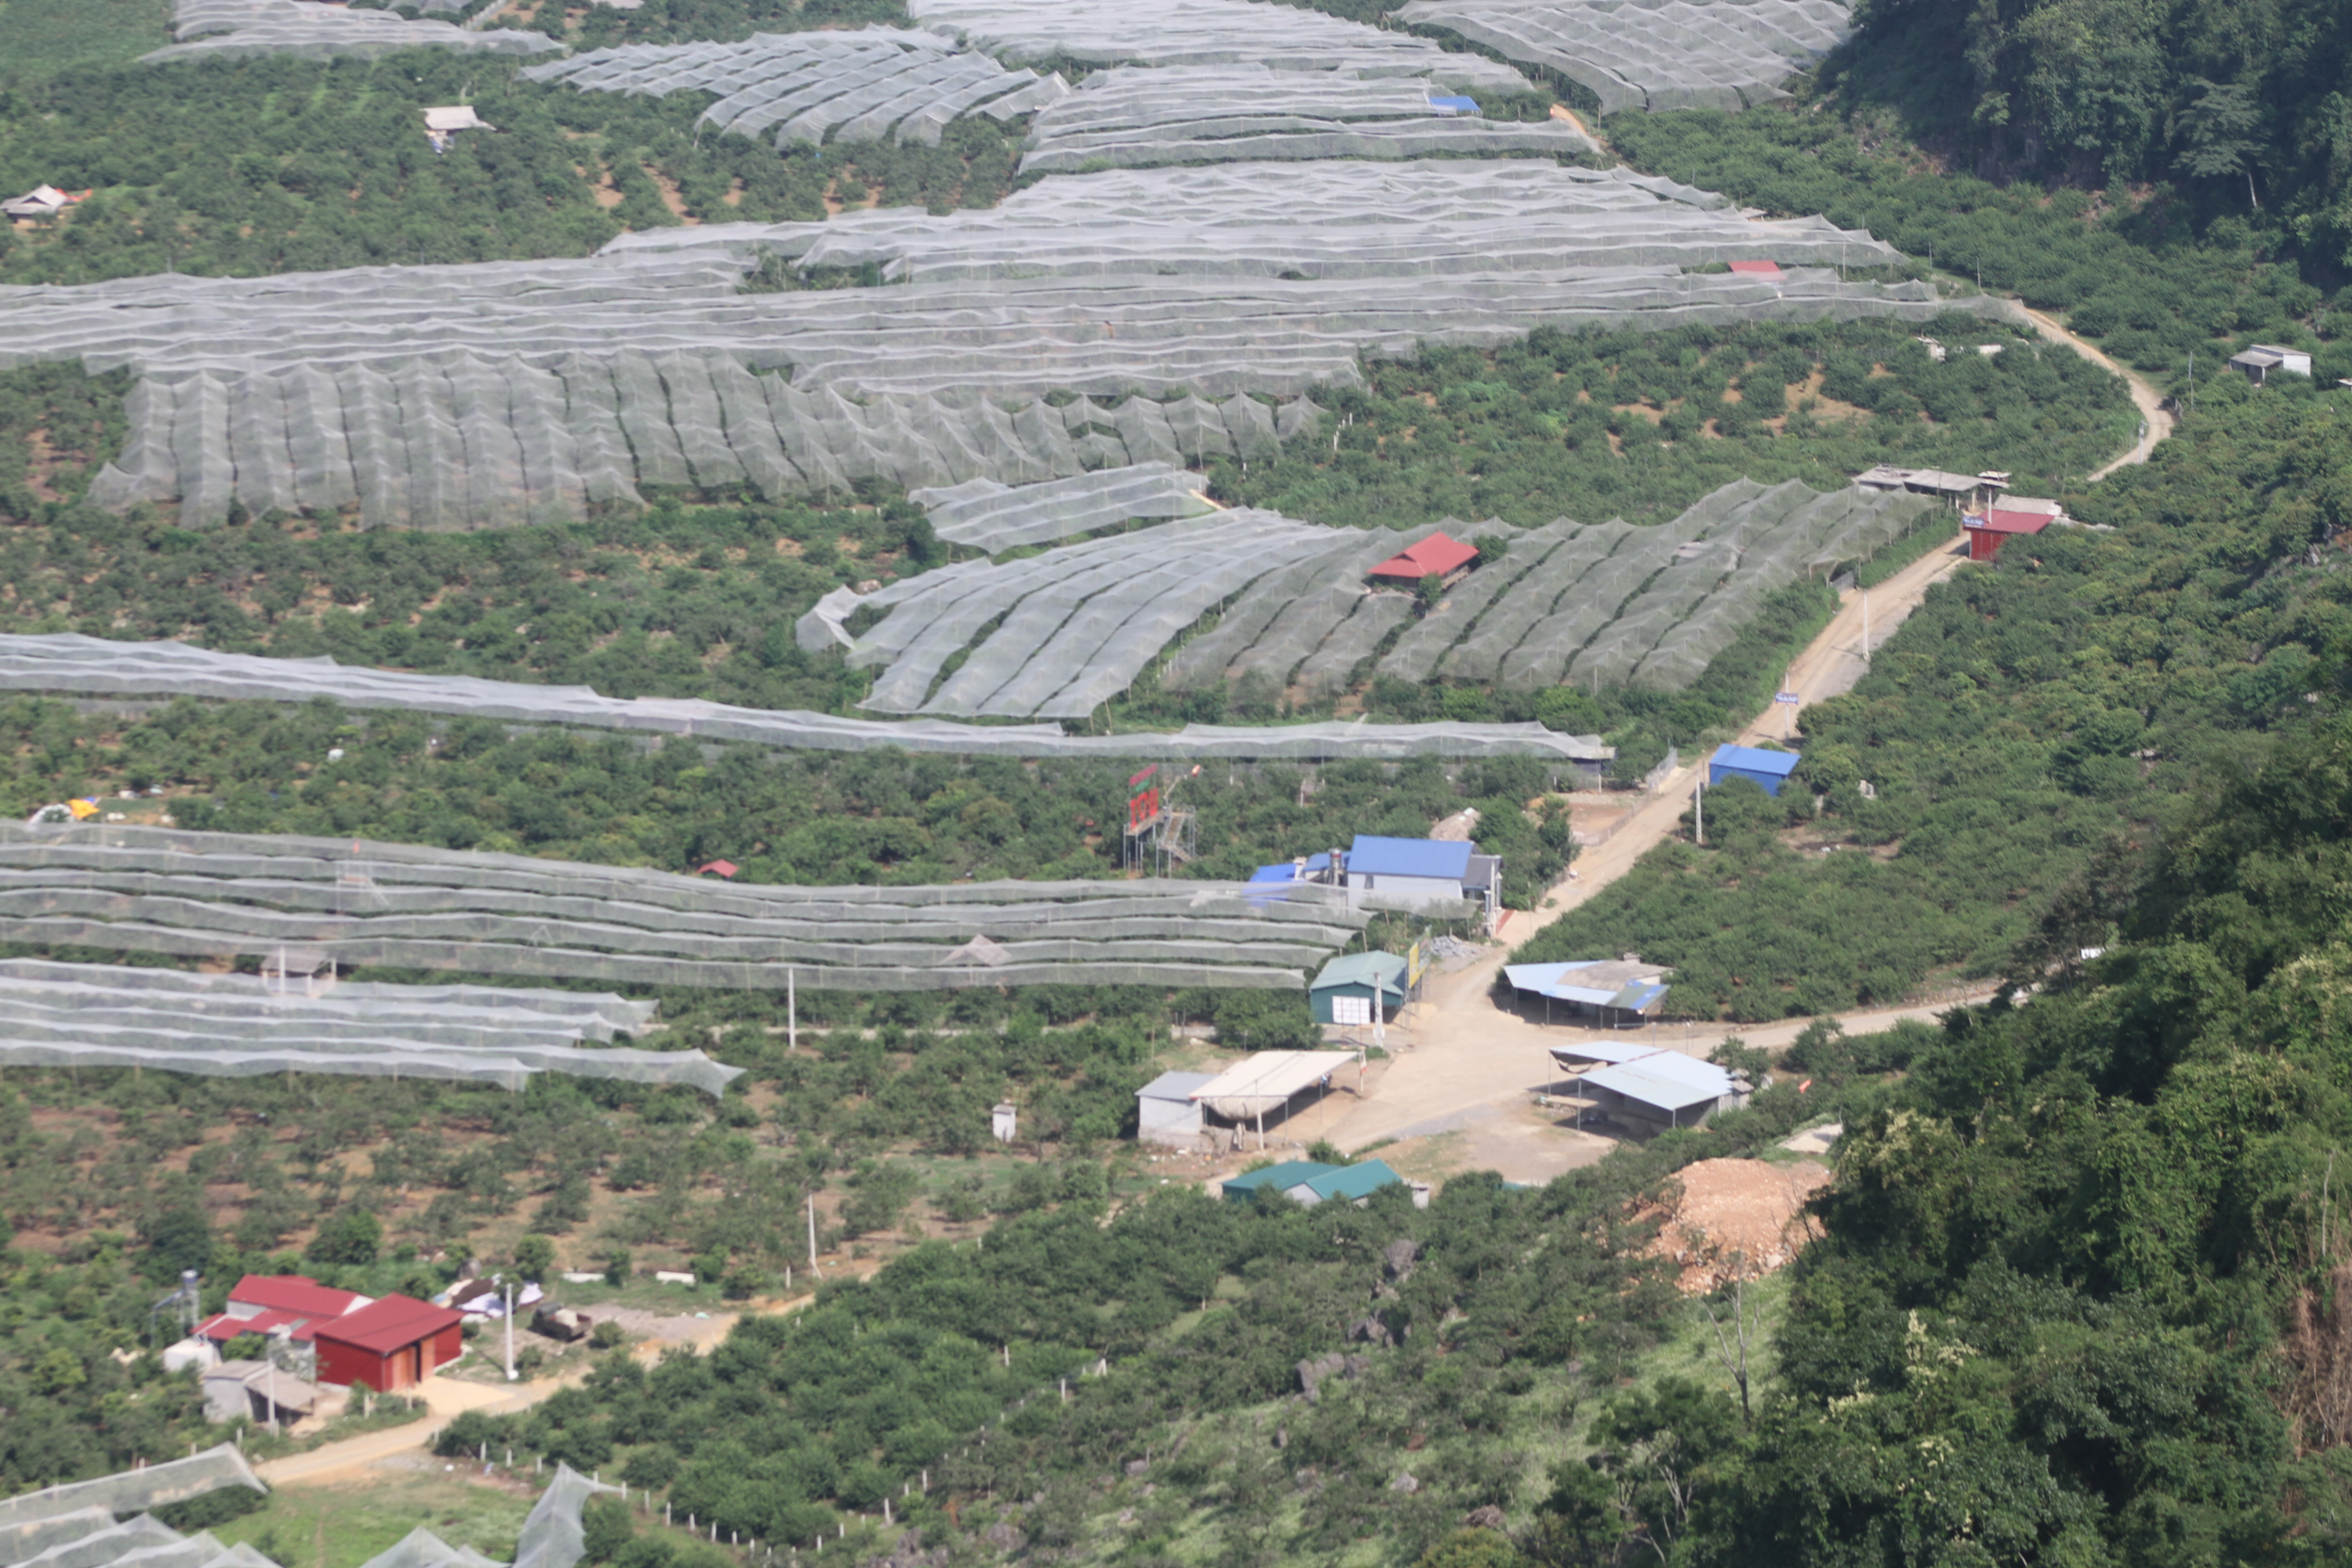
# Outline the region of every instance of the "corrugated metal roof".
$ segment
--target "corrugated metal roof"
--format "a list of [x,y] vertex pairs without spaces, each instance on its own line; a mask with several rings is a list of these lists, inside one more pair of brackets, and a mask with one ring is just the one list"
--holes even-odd
[[1414,581],[1432,574],[1444,575],[1478,558],[1476,549],[1440,532],[1432,534],[1416,544],[1370,569],[1370,576],[1406,578]]
[[1354,1061],[1354,1053],[1346,1051],[1264,1051],[1229,1068],[1195,1091],[1192,1097],[1223,1116],[1237,1120],[1285,1104],[1289,1099]]
[[1161,1074],[1137,1091],[1139,1099],[1159,1100],[1189,1102],[1196,1090],[1213,1080],[1215,1075],[1198,1072],[1169,1071]]
[[1671,1112],[1724,1097],[1732,1091],[1727,1073],[1719,1068],[1669,1051],[1661,1050],[1622,1064],[1595,1068],[1584,1075],[1583,1082],[1610,1089],[1626,1098]]
[[1575,1041],[1547,1047],[1555,1061],[1564,1068],[1575,1068],[1597,1065],[1618,1065],[1654,1053],[1659,1047],[1646,1044],[1624,1043],[1611,1041]]
[[1746,274],[1774,278],[1782,277],[1782,268],[1776,262],[1767,259],[1731,260],[1728,264],[1728,270],[1736,274]]
[[317,1324],[315,1337],[383,1354],[415,1344],[462,1321],[462,1313],[395,1293],[330,1323]]
[[1964,527],[2010,534],[2036,534],[2044,530],[2053,519],[2049,514],[2002,508],[1992,508],[1980,515],[1971,515],[1964,518]]
[[1464,842],[1356,835],[1346,859],[1349,875],[1388,875],[1459,880],[1466,874],[1474,846]]
[[1322,1201],[1352,1201],[1365,1197],[1383,1187],[1403,1184],[1403,1178],[1382,1161],[1374,1159],[1343,1167],[1327,1168],[1325,1173],[1283,1188],[1288,1193],[1302,1185]]
[[1773,752],[1727,743],[1720,746],[1710,759],[1710,766],[1734,768],[1741,771],[1763,773],[1786,777],[1802,759],[1796,753]]
[[229,1302],[314,1318],[334,1318],[367,1304],[371,1299],[362,1294],[323,1285],[304,1275],[262,1276],[247,1274],[241,1279],[226,1298]]
[[1402,997],[1408,963],[1402,956],[1384,952],[1337,955],[1327,963],[1309,985],[1310,992],[1347,984],[1377,985]]
[[1292,1161],[1272,1165],[1223,1181],[1220,1191],[1228,1197],[1252,1196],[1261,1187],[1271,1186],[1277,1191],[1283,1191],[1339,1169],[1318,1162]]

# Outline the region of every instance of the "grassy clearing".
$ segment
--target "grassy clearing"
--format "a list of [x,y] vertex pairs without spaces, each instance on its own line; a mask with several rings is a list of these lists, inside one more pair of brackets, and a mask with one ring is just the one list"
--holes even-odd
[[533,1499],[520,1484],[481,1482],[462,1468],[444,1468],[437,1461],[431,1469],[371,1471],[364,1479],[330,1487],[284,1487],[273,1492],[264,1509],[213,1530],[225,1545],[247,1542],[291,1568],[357,1568],[422,1525],[453,1546],[470,1546],[499,1561],[511,1561],[519,1531]]

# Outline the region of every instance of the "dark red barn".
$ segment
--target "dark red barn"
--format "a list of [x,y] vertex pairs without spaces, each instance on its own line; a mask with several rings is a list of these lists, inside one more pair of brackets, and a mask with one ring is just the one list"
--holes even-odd
[[412,1387],[460,1354],[462,1313],[396,1293],[314,1329],[318,1377],[320,1384],[360,1384],[383,1393]]

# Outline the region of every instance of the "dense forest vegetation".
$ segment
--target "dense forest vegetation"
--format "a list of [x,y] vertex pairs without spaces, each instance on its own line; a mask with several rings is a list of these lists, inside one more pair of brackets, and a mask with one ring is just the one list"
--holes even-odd
[[2352,265],[2352,103],[2343,89],[2352,76],[2352,16],[2332,0],[2192,0],[2166,5],[2101,0],[2000,0],[1962,8],[1928,0],[1865,0],[1857,9],[1861,39],[1823,76],[1855,100],[1896,116],[1912,140],[1948,147],[1981,175],[2063,179],[2082,189],[2167,182],[2195,222],[2234,216],[2339,277]]
[[[1528,957],[1561,957],[1626,946],[1676,967],[1677,999],[1742,1020],[1836,1011],[1900,1000],[1937,973],[1997,976],[2063,889],[2116,845],[2150,839],[2200,773],[2330,711],[2345,699],[2352,594],[2337,537],[2352,519],[2352,426],[2346,395],[2290,384],[2252,391],[2233,381],[2213,387],[2149,466],[2119,471],[2073,502],[2078,516],[2116,531],[2052,531],[1934,589],[1852,693],[1803,710],[1799,784],[1776,801],[1737,784],[1708,795],[1706,847],[1675,843],[1529,943]],[[2068,939],[2089,947],[2107,940],[2095,921]]]

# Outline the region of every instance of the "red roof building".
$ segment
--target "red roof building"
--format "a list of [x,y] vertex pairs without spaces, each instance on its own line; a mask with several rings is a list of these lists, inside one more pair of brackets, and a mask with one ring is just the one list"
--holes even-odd
[[1976,562],[1992,562],[2009,536],[2039,534],[2058,514],[2054,507],[2050,510],[2000,506],[1990,508],[1981,514],[1968,514],[1963,519],[1969,547],[1969,560]]
[[1783,276],[1782,268],[1775,262],[1768,259],[1732,260],[1727,264],[1729,271],[1735,274],[1744,274],[1773,279],[1778,279]]
[[738,874],[740,868],[732,862],[720,858],[705,863],[698,868],[697,875],[712,875],[730,879]]
[[198,1336],[224,1344],[244,1333],[268,1334],[285,1327],[296,1342],[310,1342],[316,1324],[339,1318],[370,1304],[373,1299],[361,1294],[320,1284],[307,1276],[244,1276],[231,1291],[225,1310],[197,1326]]
[[462,1351],[462,1313],[395,1293],[336,1321],[317,1325],[314,1333],[319,1383],[365,1386],[381,1393],[414,1387],[441,1365],[455,1360]]
[[1370,569],[1370,577],[1415,584],[1430,575],[1439,576],[1448,586],[1460,578],[1479,557],[1475,547],[1457,542],[1438,531],[1395,556]]

